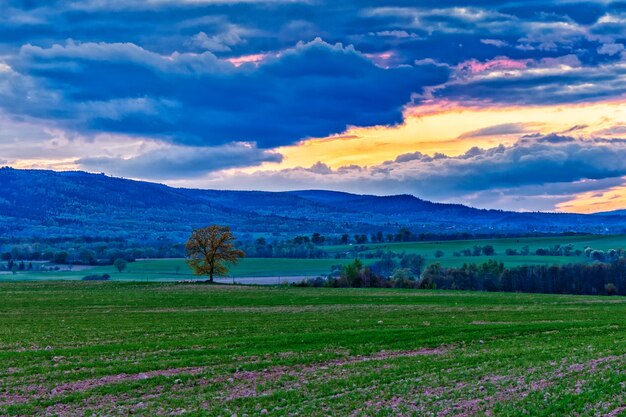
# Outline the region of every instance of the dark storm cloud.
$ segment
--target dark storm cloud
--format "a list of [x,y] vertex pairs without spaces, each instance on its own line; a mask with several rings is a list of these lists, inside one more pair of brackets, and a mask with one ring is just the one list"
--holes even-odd
[[45,48],[26,44],[10,64],[34,90],[47,93],[44,103],[23,96],[29,94],[19,90],[11,95],[10,106],[16,106],[15,101],[29,102],[20,109],[34,116],[46,117],[51,108],[72,128],[155,135],[185,144],[214,145],[237,141],[254,141],[264,148],[290,144],[309,136],[322,136],[341,131],[349,125],[395,124],[402,121],[402,107],[411,100],[412,92],[421,91],[423,87],[446,82],[449,71],[447,67],[430,64],[397,67],[386,69],[377,66],[350,46],[331,45],[320,40],[315,40],[284,51],[277,57],[270,57],[258,66],[250,64],[238,67],[217,57],[210,52],[162,55],[151,52],[131,43],[68,43]]
[[[596,23],[607,13],[618,15],[625,12],[616,5],[607,2],[515,1],[369,1],[227,1],[85,1],[9,2],[8,13],[1,17],[0,36],[8,46],[18,47],[26,43],[48,46],[70,38],[86,42],[131,42],[158,53],[201,50],[203,42],[189,42],[194,36],[209,39],[208,45],[224,56],[238,55],[285,49],[300,41],[309,41],[319,36],[331,43],[339,42],[354,44],[357,49],[367,53],[394,50],[400,55],[404,64],[427,57],[454,64],[469,58],[488,59],[497,48],[492,44],[481,43],[481,39],[491,39],[513,57],[531,57],[564,55],[584,45],[590,35],[615,37],[617,22]],[[411,36],[380,36],[384,34],[407,33]],[[595,48],[600,46],[600,40],[593,39]],[[598,53],[592,53],[586,58],[591,59]]]
[[59,0],[55,1],[8,1],[4,15],[0,19],[0,38],[6,48],[15,50],[27,43],[48,47],[70,38],[83,42],[127,42],[139,45],[147,50],[162,54],[210,49],[224,57],[285,49],[300,41],[309,41],[319,36],[331,43],[354,44],[357,49],[366,53],[395,50],[404,64],[417,59],[431,58],[454,65],[469,58],[490,59],[498,49],[503,49],[510,58],[558,56],[580,49],[583,62],[599,59],[597,49],[606,43],[613,44],[620,35],[614,27],[621,25],[615,19],[597,23],[608,14],[617,18],[626,12],[618,3],[600,1],[580,2],[548,1],[507,1],[427,0],[415,1],[393,0],[384,2],[369,0],[333,2],[320,0],[206,1]]

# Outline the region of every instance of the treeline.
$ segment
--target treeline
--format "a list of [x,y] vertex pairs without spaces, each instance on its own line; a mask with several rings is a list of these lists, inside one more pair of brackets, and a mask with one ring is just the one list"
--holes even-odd
[[185,249],[183,243],[159,242],[132,242],[113,240],[50,240],[31,243],[6,243],[0,244],[0,260],[9,263],[51,262],[58,264],[95,265],[113,264],[116,259],[122,259],[131,262],[137,259],[152,258],[181,258],[185,256]]
[[551,266],[534,265],[506,268],[503,263],[492,260],[479,264],[466,264],[458,268],[444,268],[438,263],[431,264],[420,274],[420,269],[424,259],[415,254],[401,259],[400,266],[395,268],[390,276],[384,273],[395,263],[384,259],[370,266],[366,266],[358,259],[347,265],[337,268],[326,278],[319,278],[295,284],[301,286],[353,287],[398,288],[462,290],[499,292],[517,292],[588,295],[626,295],[626,257],[620,257],[610,262],[602,263],[555,265]]
[[[280,250],[280,246],[288,245],[306,245],[311,244],[315,246],[342,245],[360,245],[371,243],[423,242],[444,241],[471,240],[514,238],[569,236],[575,236],[577,233],[562,233],[558,234],[538,233],[515,234],[499,233],[479,233],[457,232],[442,233],[424,232],[417,233],[405,227],[401,227],[395,232],[374,231],[370,233],[342,234],[322,234],[317,232],[307,235],[298,235],[291,238],[276,239],[271,241],[265,237],[254,239],[244,239],[243,245],[250,251],[262,253],[267,251],[266,245],[271,245]],[[475,252],[476,247],[468,249]]]
[[[174,241],[164,237],[139,239],[130,239],[115,237],[94,237],[86,236],[76,237],[18,238],[0,238],[0,261],[42,261],[63,264],[91,265],[110,264],[116,259],[121,258],[131,262],[136,259],[185,258],[185,235]],[[324,258],[351,259],[357,257],[372,259],[382,258],[386,252],[380,243],[432,241],[441,241],[513,237],[511,235],[493,234],[450,233],[446,234],[428,233],[416,233],[406,228],[401,228],[395,233],[374,232],[366,234],[329,234],[313,233],[306,235],[285,236],[280,233],[260,237],[253,234],[243,234],[237,242],[238,248],[243,250],[248,257],[261,258],[304,258],[315,259]],[[570,245],[538,249],[531,252],[527,246],[520,249],[506,249],[506,255],[558,255],[565,256],[582,255],[582,251],[572,249]],[[475,246],[454,252],[453,256],[491,256],[497,253],[492,245]],[[591,259],[603,261],[611,257],[611,253],[586,249],[585,254]],[[327,252],[326,247],[332,245],[347,245],[340,251]],[[440,250],[433,253],[436,258],[444,256],[444,252]],[[375,249],[368,245],[373,243],[379,245]]]
[[297,236],[292,239],[276,239],[272,241],[268,241],[265,237],[260,237],[252,241],[246,241],[238,242],[238,248],[244,251],[247,257],[260,258],[312,258],[316,259],[329,257],[329,254],[320,247],[321,243],[314,243],[309,236]]
[[452,289],[461,290],[516,292],[588,295],[626,295],[626,258],[622,257],[607,263],[597,262],[588,264],[580,263],[548,266],[544,265],[532,265],[507,268],[500,262],[490,261],[477,265],[465,265],[459,268],[444,268],[438,263],[427,266],[416,286],[422,288]]
[[475,245],[471,248],[467,248],[459,251],[456,251],[452,254],[456,257],[465,256],[467,257],[472,256],[491,256],[496,253],[494,247],[491,245],[479,246],[481,245]]
[[243,244],[248,252],[263,254],[269,254],[270,248],[274,254],[279,253],[288,252],[294,247],[308,248],[333,245],[361,245],[369,243],[383,243],[406,242],[431,241],[460,240],[496,237],[491,235],[479,236],[468,233],[440,234],[430,233],[415,233],[407,228],[400,228],[397,232],[393,233],[380,231],[369,233],[345,234],[330,234],[326,235],[316,232],[309,235],[298,235],[292,238],[286,239],[276,239],[272,241],[267,240],[264,236],[252,241],[248,241]]

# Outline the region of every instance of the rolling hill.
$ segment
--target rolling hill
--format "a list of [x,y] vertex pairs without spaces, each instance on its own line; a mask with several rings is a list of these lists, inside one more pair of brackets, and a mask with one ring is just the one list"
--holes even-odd
[[454,233],[464,232],[477,233],[558,233],[567,232],[590,233],[626,233],[626,215],[603,216],[541,213],[522,213],[493,210],[482,210],[455,204],[432,203],[409,195],[379,196],[354,194],[321,190],[278,192],[205,190],[174,188],[160,184],[130,180],[82,172],[63,172],[1,168],[0,173],[0,231],[3,236],[28,237],[100,236],[145,238],[184,239],[192,228],[212,223],[228,224],[239,233],[269,233],[291,235],[298,233],[370,233],[376,231],[395,231],[404,226],[415,232]]

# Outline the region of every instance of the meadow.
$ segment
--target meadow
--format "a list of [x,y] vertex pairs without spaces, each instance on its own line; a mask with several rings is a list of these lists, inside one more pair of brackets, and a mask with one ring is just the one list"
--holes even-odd
[[[184,259],[148,259],[129,263],[123,272],[119,272],[113,265],[83,268],[77,266],[69,270],[63,265],[59,271],[19,271],[15,274],[7,273],[0,275],[0,282],[5,281],[60,280],[81,280],[85,275],[98,274],[109,274],[112,281],[176,281],[196,279],[206,279],[206,277],[199,277],[194,275]],[[277,284],[281,278],[292,277],[313,277],[330,274],[332,265],[345,264],[351,261],[346,259],[295,259],[273,258],[243,258],[237,266],[232,267],[224,281],[232,283],[232,278],[257,278],[271,277],[276,279],[272,284]]]
[[[491,259],[502,262],[508,267],[513,267],[523,265],[559,265],[571,263],[589,262],[589,258],[583,256],[538,256],[533,253],[539,248],[548,248],[558,245],[564,246],[572,244],[573,250],[584,250],[587,246],[597,250],[604,250],[626,248],[626,235],[575,235],[573,236],[554,236],[510,238],[480,239],[422,242],[376,243],[369,243],[362,245],[345,245],[328,246],[324,249],[331,254],[342,253],[351,253],[358,246],[362,255],[379,251],[413,254],[419,254],[425,257],[427,264],[438,262],[445,267],[459,267],[466,263],[481,263]],[[454,256],[454,252],[459,252],[465,249],[471,249],[474,245],[483,246],[492,245],[495,250],[494,256]],[[518,255],[510,256],[505,254],[506,249],[513,249],[518,251],[527,246],[530,251],[530,255]],[[436,258],[436,251],[443,251],[443,256]]]
[[[244,281],[240,278],[272,278],[272,280],[259,280],[259,282],[277,284],[285,280],[329,275],[333,265],[342,265],[350,262],[357,256],[362,257],[365,264],[376,262],[376,258],[367,259],[367,255],[378,251],[413,254],[419,254],[425,257],[426,264],[438,262],[445,267],[459,267],[466,263],[483,263],[492,258],[508,267],[524,265],[557,265],[592,262],[587,256],[540,256],[533,254],[537,249],[570,244],[576,249],[583,250],[588,246],[598,250],[626,248],[626,235],[582,235],[580,236],[565,236],[522,238],[511,238],[425,242],[390,243],[355,245],[321,246],[332,258],[314,259],[270,258],[245,258],[230,270],[223,282],[236,282],[239,277],[241,282],[254,283],[254,279]],[[79,280],[87,274],[109,274],[112,281],[175,281],[197,279],[192,273],[183,259],[148,259],[129,263],[126,269],[120,273],[112,266],[102,266],[86,268],[76,266],[69,270],[66,266],[62,266],[60,271],[43,272],[39,271],[19,271],[15,274],[8,273],[0,274],[0,281],[49,280]],[[454,256],[454,252],[470,249],[475,245],[483,246],[492,245],[497,253],[491,256]],[[505,254],[506,249],[521,250],[526,245],[532,254],[511,256]],[[442,251],[444,256],[436,257],[436,251]],[[343,258],[335,259],[336,255]]]
[[367,416],[423,415],[428,416],[480,415],[505,416],[611,416],[626,415],[626,299],[620,298],[439,291],[261,287],[166,283],[64,282],[0,283],[0,416],[33,415],[64,416],[89,415],[139,415],[242,416],[246,415],[309,416],[342,415]]

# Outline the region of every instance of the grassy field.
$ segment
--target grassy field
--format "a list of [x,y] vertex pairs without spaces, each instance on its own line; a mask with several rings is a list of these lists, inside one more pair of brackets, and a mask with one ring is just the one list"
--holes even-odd
[[[567,236],[535,238],[516,238],[481,240],[368,244],[361,255],[378,250],[421,254],[426,257],[426,263],[440,262],[444,267],[459,267],[466,263],[483,263],[490,259],[502,262],[508,267],[523,265],[559,265],[571,263],[590,262],[589,258],[582,256],[507,256],[504,251],[508,248],[519,250],[527,245],[532,253],[539,248],[547,248],[558,244],[562,245],[571,244],[577,249],[583,250],[587,246],[601,250],[626,248],[626,236],[595,236]],[[78,280],[88,274],[110,274],[113,281],[173,281],[186,280],[195,278],[183,259],[152,259],[129,263],[127,269],[122,273],[117,272],[113,266],[97,267],[85,270],[79,268],[50,272],[19,271],[15,274],[0,274],[0,281],[35,280]],[[340,253],[349,254],[347,259],[321,259],[245,258],[229,272],[228,278],[255,277],[287,277],[302,276],[313,277],[329,274],[333,265],[351,262],[354,256],[352,245],[322,247],[332,255]],[[495,256],[455,257],[453,253],[475,246],[492,245],[496,251]],[[445,252],[442,257],[436,258],[434,253],[438,250]],[[365,264],[375,262],[377,259],[364,259]]]
[[[175,281],[197,279],[187,265],[184,259],[150,259],[129,263],[126,269],[121,273],[112,266],[105,266],[82,269],[65,270],[47,272],[35,271],[20,271],[15,274],[6,274],[0,275],[0,281],[59,280],[79,280],[86,275],[95,274],[109,274],[112,281]],[[347,259],[321,259],[243,258],[229,273],[228,277],[278,277],[307,276],[312,277],[329,274],[333,265],[344,264],[352,261]]]
[[[522,265],[548,265],[586,262],[590,260],[584,256],[537,256],[533,253],[540,248],[547,248],[557,245],[564,246],[570,244],[576,249],[584,250],[588,246],[597,250],[626,249],[626,235],[585,235],[583,236],[563,236],[547,237],[513,238],[463,240],[448,241],[365,244],[366,249],[363,253],[374,252],[378,250],[402,253],[419,254],[426,257],[428,263],[439,262],[444,266],[449,267],[461,266],[465,263],[481,263],[491,259],[501,262],[510,267]],[[476,257],[454,256],[454,252],[459,252],[465,249],[470,249],[475,245],[481,246],[492,245],[497,253],[493,256],[488,257],[482,256]],[[356,245],[339,245],[324,247],[330,253],[350,253]],[[509,256],[505,254],[506,249],[520,250],[527,245],[532,255],[526,256]],[[436,258],[434,253],[439,250],[445,254],[440,258]]]
[[[157,281],[166,282],[207,278],[195,276],[187,265],[184,259],[149,259],[129,263],[126,269],[121,273],[116,270],[114,266],[103,266],[83,268],[75,267],[69,271],[66,266],[61,266],[62,270],[45,272],[37,271],[19,271],[15,274],[9,273],[0,274],[0,282],[62,280],[81,280],[84,276],[95,274],[100,275],[109,273],[111,281]],[[236,266],[231,268],[226,279],[249,277],[308,277],[327,276],[331,271],[331,266],[345,264],[353,261],[353,259],[296,259],[274,258],[245,258]],[[489,257],[443,257],[439,259],[427,258],[427,263],[440,262],[447,267],[454,267],[461,266],[465,263],[481,263],[493,258],[504,263],[508,266],[531,264],[535,265],[542,264],[549,265],[579,262],[589,262],[587,258],[579,257],[537,256],[514,256],[497,255]],[[364,264],[370,264],[378,259],[363,259]]]
[[[498,253],[503,253],[507,248],[520,249],[524,246],[528,246],[531,251],[541,248],[545,248],[559,244],[563,245],[572,244],[574,248],[583,250],[586,246],[601,250],[626,248],[626,235],[577,235],[575,236],[555,236],[545,237],[511,238],[483,239],[422,242],[380,243],[373,243],[365,244],[370,250],[380,249],[400,252],[429,254],[433,255],[436,250],[451,252],[458,251],[478,245],[492,245]],[[331,253],[351,250],[355,245],[338,245],[325,247]]]
[[217,286],[162,283],[25,282],[0,284],[0,416],[33,415],[68,416],[85,415],[239,415],[318,416],[333,415],[382,416],[410,415],[577,416],[626,415],[626,299],[617,298],[419,291]]

